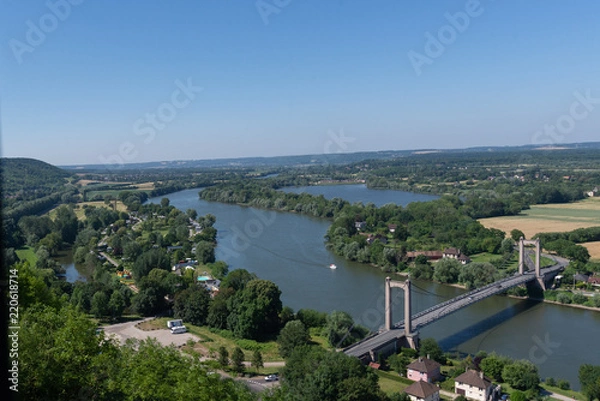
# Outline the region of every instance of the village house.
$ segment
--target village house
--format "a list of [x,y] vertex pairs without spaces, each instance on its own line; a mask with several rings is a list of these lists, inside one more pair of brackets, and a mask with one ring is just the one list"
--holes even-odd
[[600,276],[598,276],[594,275],[589,277],[587,282],[590,284],[592,284],[594,286],[600,286]]
[[439,401],[440,399],[438,386],[428,382],[424,381],[418,381],[405,388],[404,392],[408,395],[411,401]]
[[446,258],[450,258],[457,259],[460,263],[464,265],[468,263],[471,261],[469,257],[461,253],[461,250],[456,248],[445,248],[443,252],[443,257]]
[[493,399],[495,391],[495,387],[490,379],[484,376],[483,372],[478,372],[474,370],[467,370],[466,372],[455,378],[455,393],[461,395],[470,400],[479,401],[489,401]]
[[441,366],[439,363],[434,360],[427,358],[421,357],[407,365],[407,378],[414,381],[420,381],[420,380],[431,383],[431,382],[439,380],[441,376],[440,370]]
[[367,223],[364,221],[356,221],[355,224],[355,228],[358,230],[364,230],[366,227]]
[[395,224],[389,224],[388,227],[389,232],[391,233],[395,233],[396,229],[397,229],[397,225]]

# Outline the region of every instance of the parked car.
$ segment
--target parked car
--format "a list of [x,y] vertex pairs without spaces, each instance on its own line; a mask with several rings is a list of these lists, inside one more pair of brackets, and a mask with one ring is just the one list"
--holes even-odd
[[273,381],[277,381],[278,380],[278,376],[274,374],[270,374],[272,375],[269,375],[265,377],[265,381],[269,382]]

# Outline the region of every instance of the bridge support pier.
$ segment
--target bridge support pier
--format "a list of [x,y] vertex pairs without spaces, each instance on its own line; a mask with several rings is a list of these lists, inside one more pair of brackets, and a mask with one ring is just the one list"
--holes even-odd
[[[403,282],[401,281],[394,281],[390,278],[386,276],[385,281],[385,330],[392,330],[392,297],[391,295],[393,287],[404,289],[404,334],[411,348],[416,348],[413,344],[418,344],[418,333],[412,333],[411,308],[411,284],[409,279]],[[412,340],[414,336],[417,340]]]
[[541,247],[539,238],[534,240],[526,240],[521,237],[519,240],[519,264],[518,268],[519,270],[519,274],[524,274],[525,270],[525,254],[524,245],[535,245],[535,252],[536,256],[535,265],[535,274],[539,281],[541,276],[540,269],[541,251]]

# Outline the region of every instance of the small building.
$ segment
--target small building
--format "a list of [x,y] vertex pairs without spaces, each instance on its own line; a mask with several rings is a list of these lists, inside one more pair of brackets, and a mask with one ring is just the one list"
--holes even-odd
[[391,233],[395,233],[396,229],[397,229],[397,225],[395,224],[389,224],[388,227],[389,232]]
[[451,258],[458,259],[458,258],[461,254],[461,253],[460,249],[454,248],[445,248],[443,252],[443,257],[446,258]]
[[585,274],[580,274],[578,273],[573,276],[574,281],[577,282],[582,282],[587,283],[588,281],[590,276],[589,276]]
[[404,392],[410,397],[411,401],[440,401],[439,392],[439,388],[435,385],[431,383],[424,381],[418,381],[405,388]]
[[358,230],[363,230],[365,229],[367,224],[366,221],[356,221],[355,224],[355,228]]
[[600,276],[598,276],[594,275],[589,277],[587,282],[595,286],[600,286]]
[[420,380],[431,383],[432,382],[440,379],[441,375],[440,371],[441,365],[437,361],[427,358],[421,357],[407,365],[407,378],[414,381],[420,381]]
[[211,278],[213,277],[202,275],[204,276],[198,276],[197,279],[198,284],[203,286],[210,292],[212,296],[219,292],[221,281],[217,279]]
[[465,265],[471,262],[471,259],[467,256],[463,254],[460,254],[457,259],[461,264]]
[[183,249],[183,246],[167,246],[167,253],[169,253],[176,250],[179,250]]
[[455,378],[455,393],[463,396],[468,399],[476,401],[488,401],[492,396],[494,392],[494,386],[491,380],[484,376],[483,372],[478,372],[474,370],[467,370],[466,372]]

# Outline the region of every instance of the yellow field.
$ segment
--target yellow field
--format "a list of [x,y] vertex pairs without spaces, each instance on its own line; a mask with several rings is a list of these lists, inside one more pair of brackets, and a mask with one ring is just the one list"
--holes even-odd
[[[78,208],[74,209],[75,214],[79,220],[85,220],[85,216],[84,212],[83,205],[93,206],[97,207],[112,208],[113,203],[111,201],[111,206],[107,205],[102,201],[91,201],[87,202],[77,203]],[[127,207],[120,201],[117,201],[117,211],[126,211]],[[56,216],[56,207],[48,212],[49,217],[54,220]]]
[[[511,230],[518,229],[522,231],[528,239],[532,237],[536,234],[543,232],[564,232],[571,231],[578,228],[584,228],[596,226],[600,226],[600,198],[595,197],[572,203],[566,204],[540,205],[532,205],[530,210],[526,210],[517,216],[508,216],[482,219],[478,220],[486,227],[499,229],[509,234]],[[600,243],[589,243],[585,245],[594,259],[600,257]]]
[[590,255],[592,259],[600,259],[600,242],[588,242],[586,243],[585,243],[580,244],[584,246],[587,248]]

